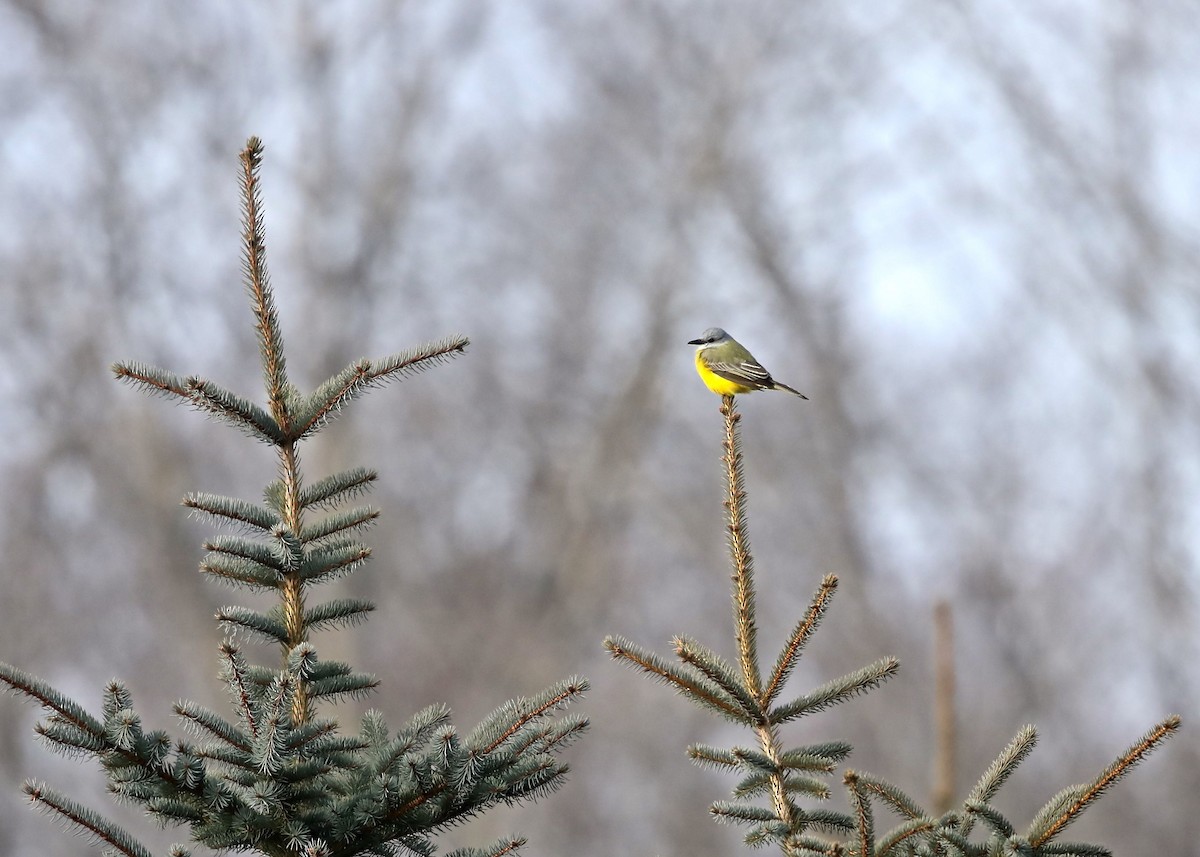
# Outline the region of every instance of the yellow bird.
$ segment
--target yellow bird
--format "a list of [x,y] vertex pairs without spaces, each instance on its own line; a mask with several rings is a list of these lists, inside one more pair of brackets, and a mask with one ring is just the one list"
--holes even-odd
[[809,398],[791,387],[774,380],[771,375],[753,356],[750,352],[720,327],[708,328],[698,339],[691,340],[688,344],[698,346],[695,357],[698,374],[711,391],[722,396],[732,396],[760,390],[783,390],[805,399]]

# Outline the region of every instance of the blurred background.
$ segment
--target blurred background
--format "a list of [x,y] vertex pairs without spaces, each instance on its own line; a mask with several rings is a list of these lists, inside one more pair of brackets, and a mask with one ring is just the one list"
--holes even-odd
[[[685,745],[750,740],[604,657],[600,639],[617,632],[665,652],[677,632],[733,653],[722,523],[719,402],[696,379],[687,340],[720,324],[811,401],[761,394],[741,403],[763,650],[771,657],[826,572],[838,573],[842,589],[793,682],[796,693],[888,653],[902,660],[902,675],[865,699],[793,726],[790,741],[852,740],[851,765],[891,779],[924,801],[933,787],[933,603],[949,601],[957,628],[960,796],[1023,723],[1036,723],[1042,743],[998,802],[1021,821],[1061,787],[1089,779],[1168,712],[1184,714],[1186,728],[1068,833],[1127,854],[1188,854],[1200,834],[1197,534],[1200,530],[1200,89],[1200,3],[1115,0],[680,3],[667,0],[183,3],[0,0],[0,658],[33,671],[96,710],[108,676],[127,679],[149,727],[179,730],[168,709],[181,696],[225,709],[216,675],[214,609],[247,600],[195,572],[210,525],[189,519],[177,502],[189,490],[256,496],[275,473],[270,451],[231,430],[112,382],[109,363],[130,358],[209,377],[262,400],[253,333],[240,278],[237,154],[250,134],[262,135],[268,257],[296,381],[309,389],[342,364],[461,332],[473,340],[465,357],[364,399],[302,451],[309,479],[360,463],[380,470],[372,563],[325,593],[373,597],[380,608],[367,626],[315,639],[320,654],[378,674],[384,686],[371,701],[396,726],[430,702],[446,700],[465,729],[502,701],[578,672],[590,677],[593,732],[569,754],[573,779],[549,800],[454,830],[444,844],[481,843],[515,829],[531,837],[527,855],[738,854],[741,833],[709,821],[707,804],[727,796],[731,779],[690,766]],[[22,806],[20,780],[44,777],[94,808],[111,809],[99,773],[54,756],[32,739],[33,707],[0,699],[0,855],[97,853]],[[117,808],[114,814],[157,849],[183,838]]]

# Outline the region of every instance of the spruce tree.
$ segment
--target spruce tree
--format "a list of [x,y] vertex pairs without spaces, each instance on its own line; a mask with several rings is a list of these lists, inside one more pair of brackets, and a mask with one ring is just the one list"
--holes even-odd
[[[1180,728],[1180,717],[1171,715],[1153,727],[1092,781],[1066,788],[1053,795],[1022,831],[996,808],[993,797],[1035,746],[1036,732],[1032,726],[1023,726],[957,807],[939,815],[884,778],[851,770],[842,772],[850,808],[849,813],[812,805],[833,796],[828,780],[853,749],[846,741],[787,747],[781,729],[799,718],[816,714],[873,689],[897,673],[899,663],[890,656],[798,695],[785,696],[783,691],[804,650],[828,610],[839,582],[834,574],[823,578],[806,612],[791,630],[769,671],[759,659],[755,608],[756,592],[749,538],[738,413],[733,396],[724,396],[720,410],[724,418],[723,460],[726,488],[724,503],[732,574],[735,666],[692,637],[678,636],[671,641],[678,664],[620,636],[607,637],[604,645],[614,658],[671,687],[694,704],[749,730],[754,744],[725,749],[696,743],[686,749],[695,763],[739,776],[730,801],[714,801],[709,812],[719,822],[746,826],[745,843],[751,847],[774,845],[786,857],[997,857],[1014,854],[1023,857],[1101,857],[1111,853],[1100,845],[1062,841],[1062,832],[1135,765]],[[883,834],[876,834],[876,809],[886,808],[900,820]]]
[[[343,663],[321,660],[309,638],[312,631],[356,624],[375,608],[369,601],[348,598],[309,603],[319,585],[359,570],[371,553],[359,537],[379,516],[375,508],[349,504],[370,488],[377,475],[365,467],[337,473],[306,485],[301,474],[300,443],[324,427],[351,401],[370,389],[425,371],[465,352],[468,339],[455,336],[379,359],[356,361],[305,395],[289,380],[282,335],[266,267],[259,181],[263,145],[251,137],[241,155],[244,277],[252,308],[266,390],[266,407],[205,379],[132,362],[114,365],[115,377],[147,392],[180,401],[274,448],[280,473],[259,501],[196,492],[183,499],[186,506],[233,530],[209,540],[200,570],[223,583],[276,596],[277,604],[266,612],[238,606],[223,608],[217,617],[230,635],[219,648],[220,674],[228,690],[231,711],[224,715],[188,701],[177,702],[173,711],[191,737],[174,739],[164,731],[146,731],[126,685],[114,680],[104,690],[99,715],[15,666],[0,663],[0,682],[48,712],[35,730],[54,750],[99,761],[115,798],[141,805],[158,823],[189,828],[192,842],[220,850],[249,850],[271,856],[433,855],[438,832],[497,805],[534,800],[559,786],[569,769],[558,755],[588,728],[586,719],[561,713],[587,689],[586,680],[571,677],[532,697],[509,700],[464,735],[455,728],[445,705],[429,705],[393,731],[378,710],[366,713],[357,731],[347,731],[325,708],[325,703],[372,692],[378,680]],[[148,857],[151,853],[128,832],[41,782],[23,786],[32,802],[103,845],[107,854]],[[242,631],[277,648],[281,655],[273,665],[253,663],[232,638]],[[512,854],[524,841],[510,836],[485,847],[456,850],[454,857]],[[178,844],[169,852],[176,857],[191,853]]]

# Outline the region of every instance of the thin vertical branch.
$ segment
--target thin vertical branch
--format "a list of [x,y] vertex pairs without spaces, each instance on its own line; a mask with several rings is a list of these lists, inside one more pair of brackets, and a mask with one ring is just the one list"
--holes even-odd
[[[302,533],[302,508],[299,500],[301,488],[301,475],[294,442],[290,442],[280,448],[280,463],[282,486],[282,515],[284,524],[291,533]],[[306,639],[303,617],[304,613],[304,591],[299,568],[291,568],[285,574],[280,590],[284,623],[288,634],[283,654],[285,662],[291,650]],[[310,704],[306,681],[301,678],[297,683],[292,703],[292,719],[294,726],[306,723],[310,715]]]
[[244,664],[240,661],[239,651],[230,642],[226,641],[219,648],[221,655],[226,659],[229,676],[228,680],[231,686],[236,688],[235,700],[240,712],[248,730],[254,738],[258,736],[258,723],[251,700],[250,692],[246,685]]
[[[281,331],[267,272],[265,256],[265,237],[262,223],[259,178],[263,149],[261,139],[251,136],[241,154],[243,170],[243,230],[244,252],[243,265],[247,291],[251,295],[257,335],[271,412],[286,439],[279,447],[279,468],[283,487],[281,511],[284,525],[293,535],[302,532],[300,495],[302,484],[295,442],[291,437],[291,418],[287,394],[289,386]],[[285,661],[291,649],[305,641],[303,584],[298,567],[286,572],[279,590],[287,636],[283,654]],[[310,714],[309,699],[305,682],[300,680],[293,699],[291,716],[295,726],[306,722]]]
[[259,173],[262,161],[263,145],[259,138],[251,136],[240,156],[243,168],[243,238],[244,244],[243,271],[247,289],[251,296],[260,351],[262,358],[269,402],[272,413],[285,435],[289,433],[290,423],[286,394],[288,382],[281,332],[267,273],[265,254],[265,240],[261,212],[262,207],[259,189]]
[[[735,632],[739,664],[747,690],[762,707],[766,702],[757,655],[753,563],[750,549],[745,507],[746,498],[738,426],[740,419],[733,396],[723,396],[721,410],[725,420],[725,432],[723,444],[723,460],[726,470],[727,492],[725,504],[732,569]],[[790,829],[795,829],[795,809],[788,796],[782,762],[782,750],[776,729],[765,719],[755,730],[761,749],[776,767],[769,778],[772,804],[777,817]]]
[[740,419],[733,396],[723,396],[720,411],[725,418],[724,453],[723,460],[726,469],[727,495],[725,502],[729,547],[731,552],[735,630],[739,664],[748,691],[757,699],[762,698],[762,685],[756,649],[755,595],[746,514],[738,423]]
[[844,782],[848,788],[850,795],[851,808],[856,821],[856,831],[858,835],[857,847],[854,852],[860,857],[875,857],[873,817],[869,801],[860,786],[858,775],[853,770],[847,770],[844,775]]
[[[795,830],[796,820],[795,808],[788,796],[786,779],[782,762],[782,750],[776,726],[764,723],[754,729],[762,750],[776,768],[769,776],[770,793],[773,807],[777,818],[790,830]],[[788,850],[785,842],[785,854]]]
[[954,659],[954,633],[952,609],[947,601],[938,601],[934,607],[934,635],[935,688],[934,713],[936,743],[934,762],[934,782],[930,803],[938,815],[951,810],[956,792],[955,775],[957,764],[956,691],[956,675]]

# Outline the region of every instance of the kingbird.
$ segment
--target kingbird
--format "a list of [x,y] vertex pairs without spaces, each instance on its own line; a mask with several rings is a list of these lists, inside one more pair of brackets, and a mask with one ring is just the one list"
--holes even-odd
[[695,358],[698,374],[711,391],[722,396],[731,396],[759,390],[784,390],[805,399],[809,398],[791,387],[774,380],[771,375],[753,356],[748,350],[721,328],[713,327],[705,331],[698,339],[690,340],[688,344],[698,346]]

